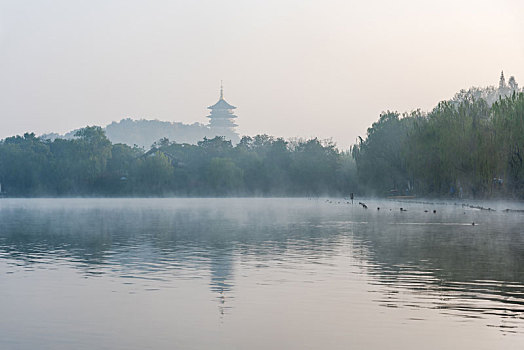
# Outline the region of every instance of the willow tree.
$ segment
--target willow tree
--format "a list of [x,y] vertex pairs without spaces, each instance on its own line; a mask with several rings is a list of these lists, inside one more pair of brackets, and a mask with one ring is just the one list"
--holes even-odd
[[507,186],[509,190],[520,196],[524,196],[524,97],[524,93],[514,94],[510,97],[505,99],[501,99],[494,104],[492,111],[493,115],[494,137],[497,148],[497,156],[500,161],[497,170],[502,178],[506,178],[508,182]]
[[378,121],[373,124],[367,131],[367,136],[365,140],[360,138],[360,142],[352,148],[352,154],[356,162],[359,183],[370,191],[384,193],[390,190],[403,190],[407,188],[410,177],[406,165],[406,144],[411,122],[410,118],[401,118],[399,113],[387,111],[381,114]]

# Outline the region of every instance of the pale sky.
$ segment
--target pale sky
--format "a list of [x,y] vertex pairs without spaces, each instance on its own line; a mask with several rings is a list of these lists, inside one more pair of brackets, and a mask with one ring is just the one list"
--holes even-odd
[[429,110],[441,100],[451,98],[458,90],[472,86],[496,85],[502,68],[507,78],[511,75],[524,87],[524,1],[516,0],[367,0],[286,0],[159,1],[117,0],[0,0],[0,138],[31,131],[39,134],[53,131],[61,133],[88,125],[106,125],[123,117],[207,123],[207,107],[218,100],[220,83],[223,79],[226,100],[237,107],[238,132],[243,135],[265,133],[277,136],[332,138],[342,148],[347,147],[372,124],[383,110],[409,111],[418,108]]

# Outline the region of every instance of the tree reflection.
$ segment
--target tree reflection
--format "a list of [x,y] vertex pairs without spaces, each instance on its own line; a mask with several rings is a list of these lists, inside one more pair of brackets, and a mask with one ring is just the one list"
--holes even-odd
[[[520,217],[498,213],[484,218],[483,224],[473,227],[463,224],[465,220],[452,212],[446,216],[421,218],[412,214],[372,214],[368,211],[351,209],[321,210],[315,205],[297,205],[298,201],[275,200],[270,203],[263,200],[207,200],[182,201],[177,205],[156,204],[123,206],[118,202],[104,206],[90,205],[80,208],[65,206],[51,208],[17,205],[0,209],[0,258],[11,264],[37,267],[61,263],[72,267],[89,277],[108,274],[171,280],[188,277],[209,278],[209,288],[218,300],[221,315],[233,305],[227,301],[234,299],[237,265],[256,261],[256,269],[271,268],[274,261],[281,261],[294,270],[320,260],[348,254],[359,262],[359,267],[368,276],[371,283],[380,286],[378,303],[403,307],[417,303],[416,307],[436,308],[469,317],[496,314],[506,318],[522,318],[524,314],[524,241],[520,226]],[[394,290],[406,290],[419,299],[404,301]],[[349,253],[343,249],[345,243],[353,247]],[[243,203],[233,208],[227,206],[235,203]]]

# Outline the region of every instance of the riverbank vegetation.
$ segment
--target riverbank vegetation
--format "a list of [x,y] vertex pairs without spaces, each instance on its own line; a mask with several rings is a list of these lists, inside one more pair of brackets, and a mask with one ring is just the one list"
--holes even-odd
[[441,102],[435,109],[428,113],[417,111],[407,114],[400,114],[396,112],[386,112],[381,114],[379,120],[368,129],[366,140],[361,138],[351,151],[357,165],[359,186],[380,195],[387,194],[464,197],[501,197],[524,198],[524,93],[514,93],[507,97],[501,98],[490,106],[485,99],[466,98],[459,101]]
[[335,195],[350,192],[356,181],[356,168],[350,153],[337,150],[334,144],[316,139],[289,141],[264,135],[245,137],[235,146],[223,137],[205,138],[196,145],[172,142],[164,138],[155,143],[150,150],[121,144],[111,144],[100,127],[87,127],[78,131],[73,139],[43,140],[32,134],[7,138],[0,143],[0,180],[8,196],[145,196],[168,195],[195,196],[249,195],[306,196],[325,194]]
[[245,136],[235,145],[223,137],[205,138],[196,144],[178,143],[165,138],[155,142],[150,149],[110,143],[101,127],[87,127],[78,131],[72,139],[42,139],[31,133],[0,140],[0,195],[17,196],[221,196],[229,195],[250,196],[304,196],[361,194],[383,196],[412,196],[472,198],[500,197],[524,199],[524,94],[513,79],[507,86],[502,77],[499,88],[463,90],[450,101],[441,102],[430,112],[415,111],[410,113],[384,112],[349,151],[339,151],[333,143],[316,139],[300,140],[286,140],[265,135]]

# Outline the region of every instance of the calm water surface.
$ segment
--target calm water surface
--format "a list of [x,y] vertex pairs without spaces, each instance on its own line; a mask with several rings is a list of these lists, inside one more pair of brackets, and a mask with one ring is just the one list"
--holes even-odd
[[368,210],[338,199],[92,199],[0,199],[0,349],[416,349],[524,349],[524,214],[516,212],[486,211],[454,205],[368,201]]

